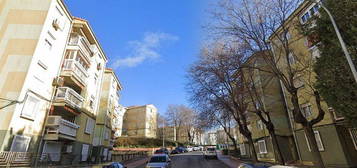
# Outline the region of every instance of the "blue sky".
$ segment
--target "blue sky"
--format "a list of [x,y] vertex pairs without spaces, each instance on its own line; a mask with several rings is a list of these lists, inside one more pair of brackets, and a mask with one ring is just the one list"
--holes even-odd
[[208,0],[65,0],[66,3],[72,15],[83,18],[89,21],[106,54],[109,59],[109,67],[114,68],[123,86],[120,103],[126,106],[134,105],[153,104],[158,108],[160,113],[164,113],[169,104],[184,104],[189,105],[188,96],[185,90],[185,73],[189,66],[196,58],[201,44],[202,34],[201,26],[204,22],[205,11],[209,5]]

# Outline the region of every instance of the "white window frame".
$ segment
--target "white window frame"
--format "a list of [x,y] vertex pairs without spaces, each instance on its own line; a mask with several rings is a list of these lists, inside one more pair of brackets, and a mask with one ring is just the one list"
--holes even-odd
[[257,120],[257,126],[258,130],[264,130],[264,128],[262,120]]
[[[12,141],[12,142],[11,146],[10,151],[15,152],[27,152],[29,145],[31,141],[31,137],[22,135],[15,135]],[[25,147],[25,149],[20,151],[15,151],[16,147],[18,147],[15,142],[19,140],[23,140],[25,143],[22,144],[26,144]]]
[[[267,150],[266,142],[263,138],[263,140],[260,140],[256,143],[258,143],[259,152],[260,154],[264,154],[268,153]],[[265,144],[263,146],[265,147],[263,148],[262,149],[260,144]]]
[[[305,118],[307,118],[313,115],[311,114],[313,113],[312,110],[312,105],[309,103],[304,104],[300,105],[302,113]],[[308,108],[309,110],[309,114],[308,116],[305,110],[305,108]]]
[[[40,99],[35,96],[34,96],[30,94],[28,94],[24,103],[23,108],[22,106],[21,117],[22,117],[33,120],[36,118],[36,112],[38,112],[40,104]],[[29,106],[29,103],[33,103],[35,104],[31,107],[27,107]],[[25,111],[31,111],[31,114],[27,112]],[[30,102],[31,101],[33,102]]]
[[84,132],[88,134],[92,134],[94,129],[95,121],[96,120],[91,119],[93,118],[88,117],[86,122],[86,126]]
[[355,147],[355,150],[357,150],[357,128],[351,128],[350,127],[349,132],[351,136],[351,138]]
[[247,155],[245,145],[243,142],[241,145],[240,143],[240,151],[241,155]]
[[110,135],[109,130],[108,128],[104,128],[104,139],[107,140],[109,139],[109,133]]
[[[317,144],[319,149],[317,150],[321,151],[319,152],[324,151],[324,147],[319,131],[314,131],[314,134],[315,140]],[[308,148],[311,153],[311,148],[308,140],[306,135],[305,133],[305,137]],[[319,141],[320,143],[320,148],[319,145]]]

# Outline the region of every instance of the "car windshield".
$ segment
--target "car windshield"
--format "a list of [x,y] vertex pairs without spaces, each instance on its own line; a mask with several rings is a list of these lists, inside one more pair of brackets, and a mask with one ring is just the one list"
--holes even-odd
[[154,156],[150,159],[150,163],[159,162],[166,162],[166,157],[164,156]]
[[215,151],[215,148],[208,148],[207,151]]

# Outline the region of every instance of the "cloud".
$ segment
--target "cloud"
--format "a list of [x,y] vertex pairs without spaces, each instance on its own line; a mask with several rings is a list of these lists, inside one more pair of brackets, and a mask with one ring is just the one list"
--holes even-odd
[[163,42],[168,41],[177,41],[179,38],[176,36],[167,33],[159,32],[147,32],[149,33],[145,33],[143,39],[128,42],[129,47],[133,50],[132,51],[127,57],[118,59],[116,59],[112,66],[115,70],[119,67],[134,67],[148,60],[153,60],[157,59],[161,57],[159,50],[162,46]]

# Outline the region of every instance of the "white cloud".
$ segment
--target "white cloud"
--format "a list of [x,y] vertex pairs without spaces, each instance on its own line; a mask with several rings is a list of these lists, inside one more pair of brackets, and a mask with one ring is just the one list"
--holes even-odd
[[134,67],[148,60],[154,60],[160,58],[161,56],[158,50],[160,49],[164,41],[174,41],[178,40],[178,37],[170,34],[159,32],[147,32],[149,33],[145,33],[143,39],[139,40],[132,41],[128,42],[129,46],[132,50],[131,54],[128,57],[122,58],[115,60],[112,66],[115,69],[119,67]]

